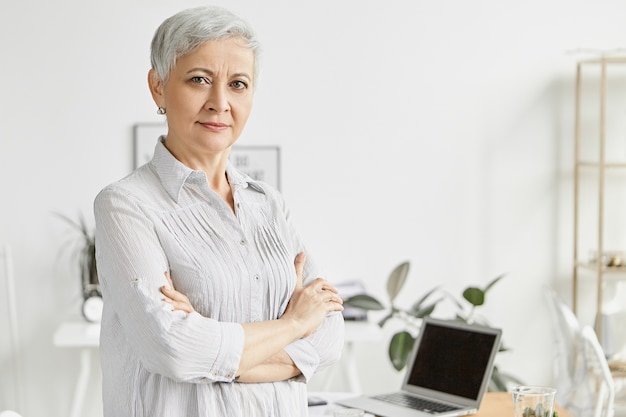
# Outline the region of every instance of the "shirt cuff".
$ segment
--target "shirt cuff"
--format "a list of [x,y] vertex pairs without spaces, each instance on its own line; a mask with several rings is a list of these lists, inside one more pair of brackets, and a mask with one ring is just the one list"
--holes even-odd
[[[210,378],[215,381],[222,382],[232,382],[235,378],[240,362],[243,350],[244,342],[244,334],[243,327],[237,323],[221,322],[220,327],[221,333],[220,337],[221,343],[214,362],[210,371]],[[193,314],[199,314],[195,312]]]

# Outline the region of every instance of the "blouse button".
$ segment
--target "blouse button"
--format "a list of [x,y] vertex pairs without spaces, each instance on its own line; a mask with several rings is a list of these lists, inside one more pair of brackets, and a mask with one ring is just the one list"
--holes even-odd
[[245,239],[241,239],[243,240],[240,240],[240,244],[242,245],[246,245],[246,243],[247,243]]

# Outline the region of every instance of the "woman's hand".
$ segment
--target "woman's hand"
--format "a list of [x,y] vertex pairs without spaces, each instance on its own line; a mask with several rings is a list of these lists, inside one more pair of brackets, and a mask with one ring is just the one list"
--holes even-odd
[[300,374],[301,370],[296,365],[294,361],[285,351],[285,347],[297,340],[307,336],[316,331],[329,313],[343,311],[342,300],[338,295],[336,288],[321,278],[315,280],[307,286],[303,286],[303,271],[305,260],[305,255],[301,253],[296,256],[294,261],[297,279],[294,291],[283,315],[277,320],[269,320],[246,323],[241,323],[245,334],[244,347],[236,374],[241,382],[267,382],[284,380]]
[[166,271],[165,274],[166,278],[169,283],[169,286],[162,286],[160,289],[161,293],[166,297],[161,300],[166,302],[172,306],[174,311],[183,311],[188,314],[195,311],[188,298],[185,294],[175,290],[174,287],[173,282],[168,271]]
[[338,291],[332,284],[321,278],[317,278],[306,286],[303,283],[303,270],[306,259],[304,253],[299,253],[296,257],[294,262],[297,278],[296,286],[285,312],[281,318],[293,320],[302,332],[302,337],[306,337],[319,328],[327,314],[333,312],[339,312],[343,311],[343,300],[337,295]]

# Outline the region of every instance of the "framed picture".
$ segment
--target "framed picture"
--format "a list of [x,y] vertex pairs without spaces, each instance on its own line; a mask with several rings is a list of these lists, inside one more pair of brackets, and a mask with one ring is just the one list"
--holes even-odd
[[151,160],[158,137],[167,133],[167,125],[164,123],[142,123],[133,126],[133,138],[134,142],[133,161],[134,163],[133,168],[135,169]]
[[230,161],[234,166],[254,179],[265,182],[280,190],[280,150],[278,146],[233,146],[230,155]]

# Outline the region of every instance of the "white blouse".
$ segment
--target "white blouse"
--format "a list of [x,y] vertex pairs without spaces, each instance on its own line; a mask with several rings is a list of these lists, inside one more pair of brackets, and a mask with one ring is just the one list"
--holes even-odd
[[[209,188],[204,172],[191,170],[173,157],[159,139],[151,162],[141,167],[125,178],[105,188],[95,199],[97,263],[104,303],[100,344],[105,417],[285,416],[307,416],[306,382],[317,370],[338,360],[343,346],[343,319],[340,313],[329,314],[317,332],[287,346],[285,350],[303,374],[299,377],[272,383],[244,384],[233,381],[243,351],[244,335],[241,323],[278,319],[283,313],[295,286],[294,258],[304,247],[293,227],[282,196],[267,184],[255,181],[229,165],[227,171],[235,202],[235,212]],[[158,289],[166,283],[164,271],[170,271],[175,288],[188,296],[196,311],[188,315],[181,311],[173,312]],[[305,283],[318,277],[307,252]]]

